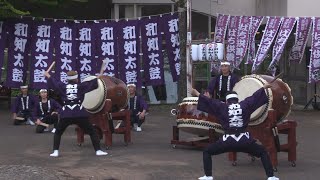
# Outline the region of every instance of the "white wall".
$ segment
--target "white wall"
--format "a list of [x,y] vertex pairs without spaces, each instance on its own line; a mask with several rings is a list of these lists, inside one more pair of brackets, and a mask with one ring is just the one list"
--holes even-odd
[[193,10],[216,16],[217,13],[225,14],[238,15],[255,15],[256,11],[255,13],[256,0],[192,0],[192,8]]
[[288,0],[288,11],[287,15],[290,16],[315,16],[320,17],[320,11],[319,9],[320,5],[320,1],[318,0],[306,0],[300,1],[302,0]]
[[256,0],[256,15],[261,16],[287,16],[287,1],[292,1],[290,0]]

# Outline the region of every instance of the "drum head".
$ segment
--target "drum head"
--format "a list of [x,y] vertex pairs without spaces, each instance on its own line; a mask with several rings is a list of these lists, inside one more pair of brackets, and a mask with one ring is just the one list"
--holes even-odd
[[[105,88],[103,83],[99,78],[98,81],[98,88],[85,94],[84,101],[83,100],[82,106],[90,112],[93,113],[99,112],[103,107],[103,104],[106,96],[105,93],[106,93]],[[96,76],[89,76],[82,81],[86,82],[84,81],[89,81],[96,78]]]
[[[235,90],[238,94],[239,102],[250,96],[264,85],[266,82],[265,80],[258,76],[247,76],[249,77],[244,77],[242,80],[237,83],[233,89],[234,92]],[[250,121],[249,125],[256,125],[261,123],[267,118],[268,114],[268,110],[271,109],[272,105],[272,92],[269,88],[267,94],[269,101],[270,102],[262,106],[255,111],[251,114]]]

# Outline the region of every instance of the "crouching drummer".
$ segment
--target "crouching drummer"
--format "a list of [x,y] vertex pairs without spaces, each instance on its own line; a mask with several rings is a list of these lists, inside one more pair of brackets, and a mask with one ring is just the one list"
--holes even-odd
[[40,97],[41,99],[36,107],[36,115],[35,113],[36,121],[36,125],[37,123],[36,129],[36,133],[42,133],[45,131],[49,131],[49,125],[54,125],[54,127],[51,132],[53,133],[57,130],[56,129],[58,122],[58,113],[61,108],[61,105],[54,100],[52,99],[48,99],[48,93],[46,89],[41,89],[39,93],[40,93]]

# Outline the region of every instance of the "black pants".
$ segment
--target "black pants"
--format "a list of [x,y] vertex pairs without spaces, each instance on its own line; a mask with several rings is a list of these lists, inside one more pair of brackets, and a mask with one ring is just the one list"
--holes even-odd
[[140,119],[139,117],[140,116],[132,113],[130,118],[131,120],[131,126],[133,126],[133,124],[137,124],[139,128],[141,125],[142,125],[145,119],[144,117],[144,119]]
[[267,177],[271,177],[274,176],[274,172],[272,166],[268,153],[262,145],[258,145],[255,141],[251,140],[249,141],[246,137],[242,137],[239,142],[236,141],[230,137],[225,141],[221,139],[214,143],[209,145],[204,151],[203,154],[203,160],[205,175],[208,176],[212,176],[212,161],[211,156],[221,154],[227,152],[241,152],[248,153],[256,157],[261,158],[262,163]]
[[85,133],[89,134],[95,151],[100,150],[101,150],[100,146],[100,142],[97,134],[92,125],[89,121],[88,118],[61,118],[57,126],[56,131],[54,135],[54,141],[53,150],[59,150],[60,143],[62,134],[63,134],[66,129],[69,125],[74,124],[78,125],[81,129],[83,129]]
[[19,125],[24,124],[27,122],[28,118],[31,118],[31,112],[27,110],[23,111],[19,111],[21,112],[17,113],[17,117],[20,117],[25,119],[23,120],[19,120],[15,119],[13,124],[15,125]]
[[[58,115],[56,114],[52,114],[54,115],[49,115],[45,117],[40,121],[42,122],[50,125],[53,124],[55,129],[56,127],[57,129],[58,119]],[[36,133],[43,133],[46,127],[41,125],[37,125],[36,128]]]

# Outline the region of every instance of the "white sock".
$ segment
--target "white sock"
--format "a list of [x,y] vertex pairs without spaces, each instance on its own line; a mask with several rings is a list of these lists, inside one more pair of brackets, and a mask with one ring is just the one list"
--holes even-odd
[[52,157],[58,157],[59,155],[59,151],[58,150],[54,150],[52,154],[49,155]]
[[56,129],[54,127],[51,132],[54,133],[55,133]]
[[108,153],[101,150],[97,150],[96,153],[97,156],[101,156],[109,154]]

